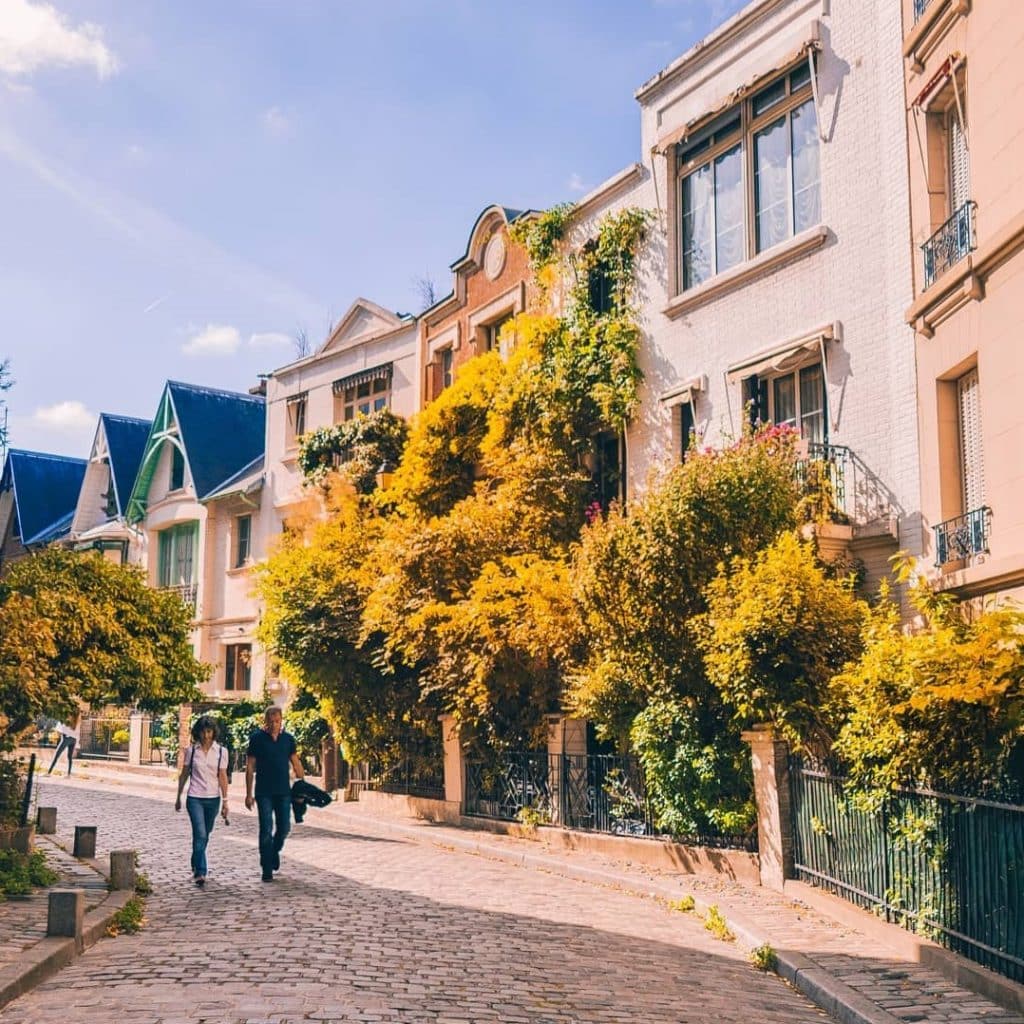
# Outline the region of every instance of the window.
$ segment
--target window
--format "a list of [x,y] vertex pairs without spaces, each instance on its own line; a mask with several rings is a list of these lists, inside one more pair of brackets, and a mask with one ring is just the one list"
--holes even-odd
[[251,644],[243,644],[230,644],[225,646],[225,689],[235,691],[247,691],[251,689],[251,668],[252,648]]
[[751,376],[743,380],[743,405],[749,408],[752,425],[767,423],[790,426],[799,431],[801,438],[809,442],[824,444],[828,439],[824,377],[821,363],[816,363],[791,372],[769,377]]
[[506,323],[513,319],[514,314],[508,313],[492,323],[484,326],[485,336],[485,351],[500,351],[500,334]]
[[680,461],[685,461],[687,453],[695,443],[695,419],[692,401],[685,401],[678,406],[680,413]]
[[590,263],[587,282],[589,304],[594,313],[602,315],[612,312],[615,302],[613,277],[607,264],[596,257],[596,242],[590,242],[585,248]]
[[985,504],[985,487],[979,397],[978,371],[975,369],[957,380],[958,423],[963,512],[967,513],[982,508]]
[[184,458],[180,449],[175,445],[171,443],[171,456],[169,490],[172,491],[179,490],[184,487]]
[[251,514],[237,516],[235,522],[234,568],[241,568],[248,562],[251,552],[251,540],[252,518]]
[[624,501],[626,496],[625,492],[626,470],[624,441],[616,432],[609,431],[597,435],[594,440],[594,465],[593,480],[594,500],[600,504],[603,509],[607,509],[613,500]]
[[343,378],[334,382],[333,389],[335,404],[334,417],[336,422],[347,422],[359,415],[367,415],[390,407],[393,370],[392,364],[388,363],[384,365]]
[[681,288],[688,290],[795,235],[815,225],[820,219],[820,182],[817,121],[808,65],[801,65],[719,117],[679,147]]
[[162,588],[191,586],[195,581],[195,570],[194,557],[198,527],[198,523],[190,522],[170,527],[159,533],[158,569],[158,586]]
[[969,155],[965,130],[960,118],[958,108],[955,103],[946,116],[946,135],[948,147],[948,183],[949,215],[956,214],[970,199],[970,178]]
[[117,517],[119,512],[113,476],[108,463],[107,464],[107,490],[100,495],[104,501],[104,514],[107,519],[113,519]]
[[440,353],[440,366],[441,388],[444,389],[450,387],[453,381],[453,351],[451,347],[443,349]]
[[306,432],[307,392],[287,398],[287,442],[289,447],[294,447]]

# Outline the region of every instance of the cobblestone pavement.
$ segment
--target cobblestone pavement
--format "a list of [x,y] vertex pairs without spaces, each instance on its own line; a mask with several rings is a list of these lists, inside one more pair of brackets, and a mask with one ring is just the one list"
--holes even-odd
[[57,976],[0,1011],[3,1024],[111,1024],[174,1024],[192,1022],[283,1024],[293,1021],[430,1022],[437,1024],[582,1024],[586,1022],[808,1024],[829,1019],[776,977],[752,970],[734,945],[716,941],[694,918],[638,897],[352,825],[333,832],[310,823],[297,826],[284,851],[281,874],[270,885],[259,881],[254,816],[234,807],[230,827],[218,825],[210,845],[211,877],[204,892],[189,882],[187,818],[174,814],[167,790],[156,798],[48,781],[40,802],[58,806],[59,840],[69,842],[75,824],[97,824],[99,857],[111,849],[135,847],[155,889],[141,934],[103,940]]

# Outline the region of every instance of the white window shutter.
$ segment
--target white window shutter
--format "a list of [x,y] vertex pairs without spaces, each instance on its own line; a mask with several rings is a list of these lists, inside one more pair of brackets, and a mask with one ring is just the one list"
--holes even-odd
[[965,134],[958,111],[954,108],[949,118],[950,196],[951,216],[970,200],[969,153]]
[[958,396],[964,514],[985,506],[984,465],[982,445],[978,372],[976,368],[958,380]]

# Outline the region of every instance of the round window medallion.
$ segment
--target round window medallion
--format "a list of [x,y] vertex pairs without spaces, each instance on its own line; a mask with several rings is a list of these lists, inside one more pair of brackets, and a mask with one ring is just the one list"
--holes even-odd
[[506,250],[503,234],[496,234],[487,242],[484,252],[483,263],[486,276],[491,280],[495,280],[501,273],[505,266]]

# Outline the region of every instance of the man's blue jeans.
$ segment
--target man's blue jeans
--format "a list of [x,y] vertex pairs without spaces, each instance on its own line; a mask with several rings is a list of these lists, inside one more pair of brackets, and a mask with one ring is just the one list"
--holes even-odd
[[290,794],[270,796],[256,796],[255,800],[257,807],[259,823],[259,845],[260,865],[263,870],[277,870],[278,855],[290,830]]
[[220,797],[202,798],[188,796],[186,800],[186,807],[192,827],[192,845],[191,866],[195,877],[206,877],[208,869],[206,853],[209,836],[213,829],[220,806]]

